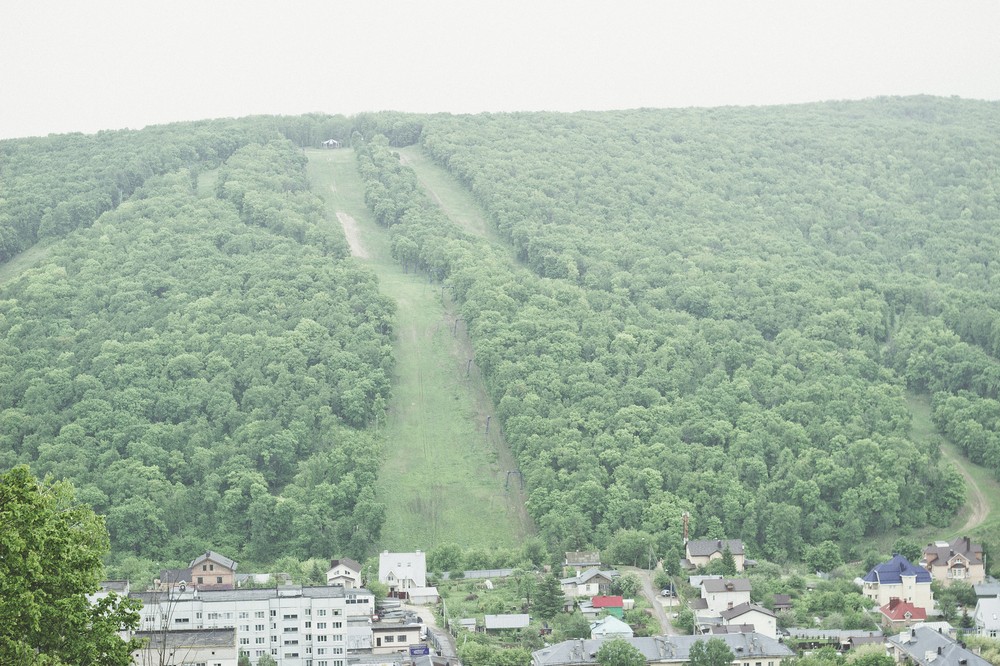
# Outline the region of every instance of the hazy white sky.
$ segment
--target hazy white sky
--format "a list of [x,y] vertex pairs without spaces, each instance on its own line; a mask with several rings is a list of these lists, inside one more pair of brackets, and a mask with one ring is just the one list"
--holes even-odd
[[348,0],[0,0],[0,138],[143,126],[155,123],[263,113],[295,114],[313,111],[350,114],[365,110],[450,111],[564,110],[772,104],[891,95],[927,94],[1000,100],[1000,0],[617,0]]

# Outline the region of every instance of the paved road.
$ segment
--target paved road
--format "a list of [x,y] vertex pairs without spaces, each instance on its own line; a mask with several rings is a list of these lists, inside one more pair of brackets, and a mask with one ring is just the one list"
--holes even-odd
[[618,570],[623,573],[633,573],[639,578],[642,584],[642,594],[650,603],[656,617],[661,626],[662,635],[674,635],[677,633],[671,624],[670,619],[653,584],[654,571],[632,567],[618,567]]

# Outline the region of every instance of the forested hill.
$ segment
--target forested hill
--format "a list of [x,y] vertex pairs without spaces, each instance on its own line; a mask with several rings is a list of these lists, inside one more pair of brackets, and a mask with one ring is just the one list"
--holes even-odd
[[[354,264],[339,225],[326,218],[321,200],[309,191],[302,151],[282,135],[295,136],[296,119],[250,119],[186,124],[96,136],[69,135],[0,143],[0,230],[17,250],[46,239],[17,270],[4,270],[0,285],[0,468],[28,462],[36,473],[72,480],[80,498],[107,516],[116,574],[144,580],[156,564],[182,563],[211,547],[249,562],[268,563],[283,555],[302,558],[345,552],[361,557],[376,545],[385,515],[373,492],[383,445],[368,427],[389,399],[395,306],[380,294],[374,275]],[[342,118],[305,118],[302,123],[323,139],[336,127],[349,137],[353,126]]]
[[[300,148],[332,137],[354,147],[373,214],[388,230],[395,258],[443,283],[458,302],[508,441],[516,453],[530,493],[529,510],[552,551],[608,546],[623,561],[645,554],[676,557],[684,511],[691,513],[692,536],[744,538],[754,555],[776,560],[801,557],[807,545],[834,540],[855,556],[868,536],[948,523],[963,503],[963,482],[932,443],[911,440],[905,390],[930,394],[936,424],[973,459],[1000,471],[1000,298],[994,277],[1000,230],[1000,105],[954,99],[906,98],[782,107],[423,116],[400,114],[250,118],[170,125],[142,130],[0,141],[0,468],[28,461],[36,473],[72,479],[84,500],[106,515],[120,576],[212,548],[246,561],[266,563],[281,555],[363,557],[377,543],[385,511],[371,493],[383,445],[367,426],[388,404],[394,310],[370,274],[348,258],[345,240],[308,187]],[[510,247],[498,248],[450,223],[391,149],[415,143],[448,169],[476,196]]]
[[554,548],[656,541],[662,551],[676,546],[682,512],[692,513],[695,536],[743,537],[767,558],[797,557],[805,544],[833,540],[856,552],[866,535],[930,524],[946,525],[963,501],[962,481],[933,446],[917,446],[910,438],[905,388],[933,393],[936,419],[974,458],[1000,464],[996,395],[1000,382],[995,265],[1000,234],[998,104],[949,99],[909,98],[771,108],[664,110],[569,114],[525,113],[430,118],[423,126],[421,145],[471,189],[530,271],[508,266],[455,230],[431,233],[425,206],[406,207],[414,188],[385,149],[373,143],[370,202],[381,220],[392,227],[401,259],[416,262],[449,284],[459,299],[507,434],[529,482],[531,513]]

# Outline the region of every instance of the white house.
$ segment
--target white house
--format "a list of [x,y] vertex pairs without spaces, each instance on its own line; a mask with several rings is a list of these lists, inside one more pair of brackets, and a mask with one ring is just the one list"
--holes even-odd
[[591,639],[632,638],[635,634],[630,626],[615,616],[609,615],[591,624]]
[[776,615],[769,610],[756,604],[746,602],[720,612],[723,626],[729,626],[752,625],[755,632],[768,636],[773,639],[777,639]]
[[331,560],[330,567],[327,573],[327,585],[340,586],[348,589],[361,588],[361,565],[357,562],[349,558]]
[[370,637],[371,631],[368,620],[374,613],[374,596],[365,589],[348,590],[335,586],[304,587],[288,586],[275,588],[219,590],[198,590],[131,593],[130,598],[141,600],[140,629],[144,631],[168,631],[202,629],[235,629],[238,650],[247,653],[253,665],[267,653],[281,666],[346,666],[346,625],[352,619],[359,619]]
[[888,605],[893,598],[908,602],[929,612],[933,611],[933,598],[931,590],[931,575],[925,568],[914,565],[901,555],[897,554],[887,562],[877,565],[862,579],[862,593],[880,606]]
[[389,596],[404,596],[405,591],[411,588],[426,588],[426,564],[425,553],[419,550],[413,553],[392,553],[385,551],[379,555],[379,580],[389,588]]
[[975,632],[977,635],[997,639],[1000,635],[1000,597],[990,599],[986,598],[978,600],[973,617],[974,621]]
[[702,581],[701,596],[705,601],[708,609],[717,613],[733,608],[744,603],[750,604],[751,583],[747,578],[724,578],[722,579],[707,579]]

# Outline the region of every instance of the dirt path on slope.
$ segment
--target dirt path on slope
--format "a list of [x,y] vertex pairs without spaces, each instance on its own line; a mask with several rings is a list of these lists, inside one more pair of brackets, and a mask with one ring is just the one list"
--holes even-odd
[[337,211],[336,216],[340,222],[351,251],[352,256],[364,259],[370,258],[369,254],[362,243],[360,238],[360,234],[357,221],[350,215],[341,211]]
[[962,475],[970,489],[969,504],[972,512],[961,530],[963,534],[967,534],[984,522],[988,516],[989,508],[985,495],[964,465],[963,461],[946,449],[942,447],[941,451],[944,458],[952,462]]
[[[652,608],[655,616],[661,627],[662,635],[673,635],[677,633],[673,626],[653,584],[654,571],[632,567],[621,566],[617,568],[624,573],[633,573],[638,577],[642,584],[642,593]],[[675,600],[669,600],[672,605]]]

